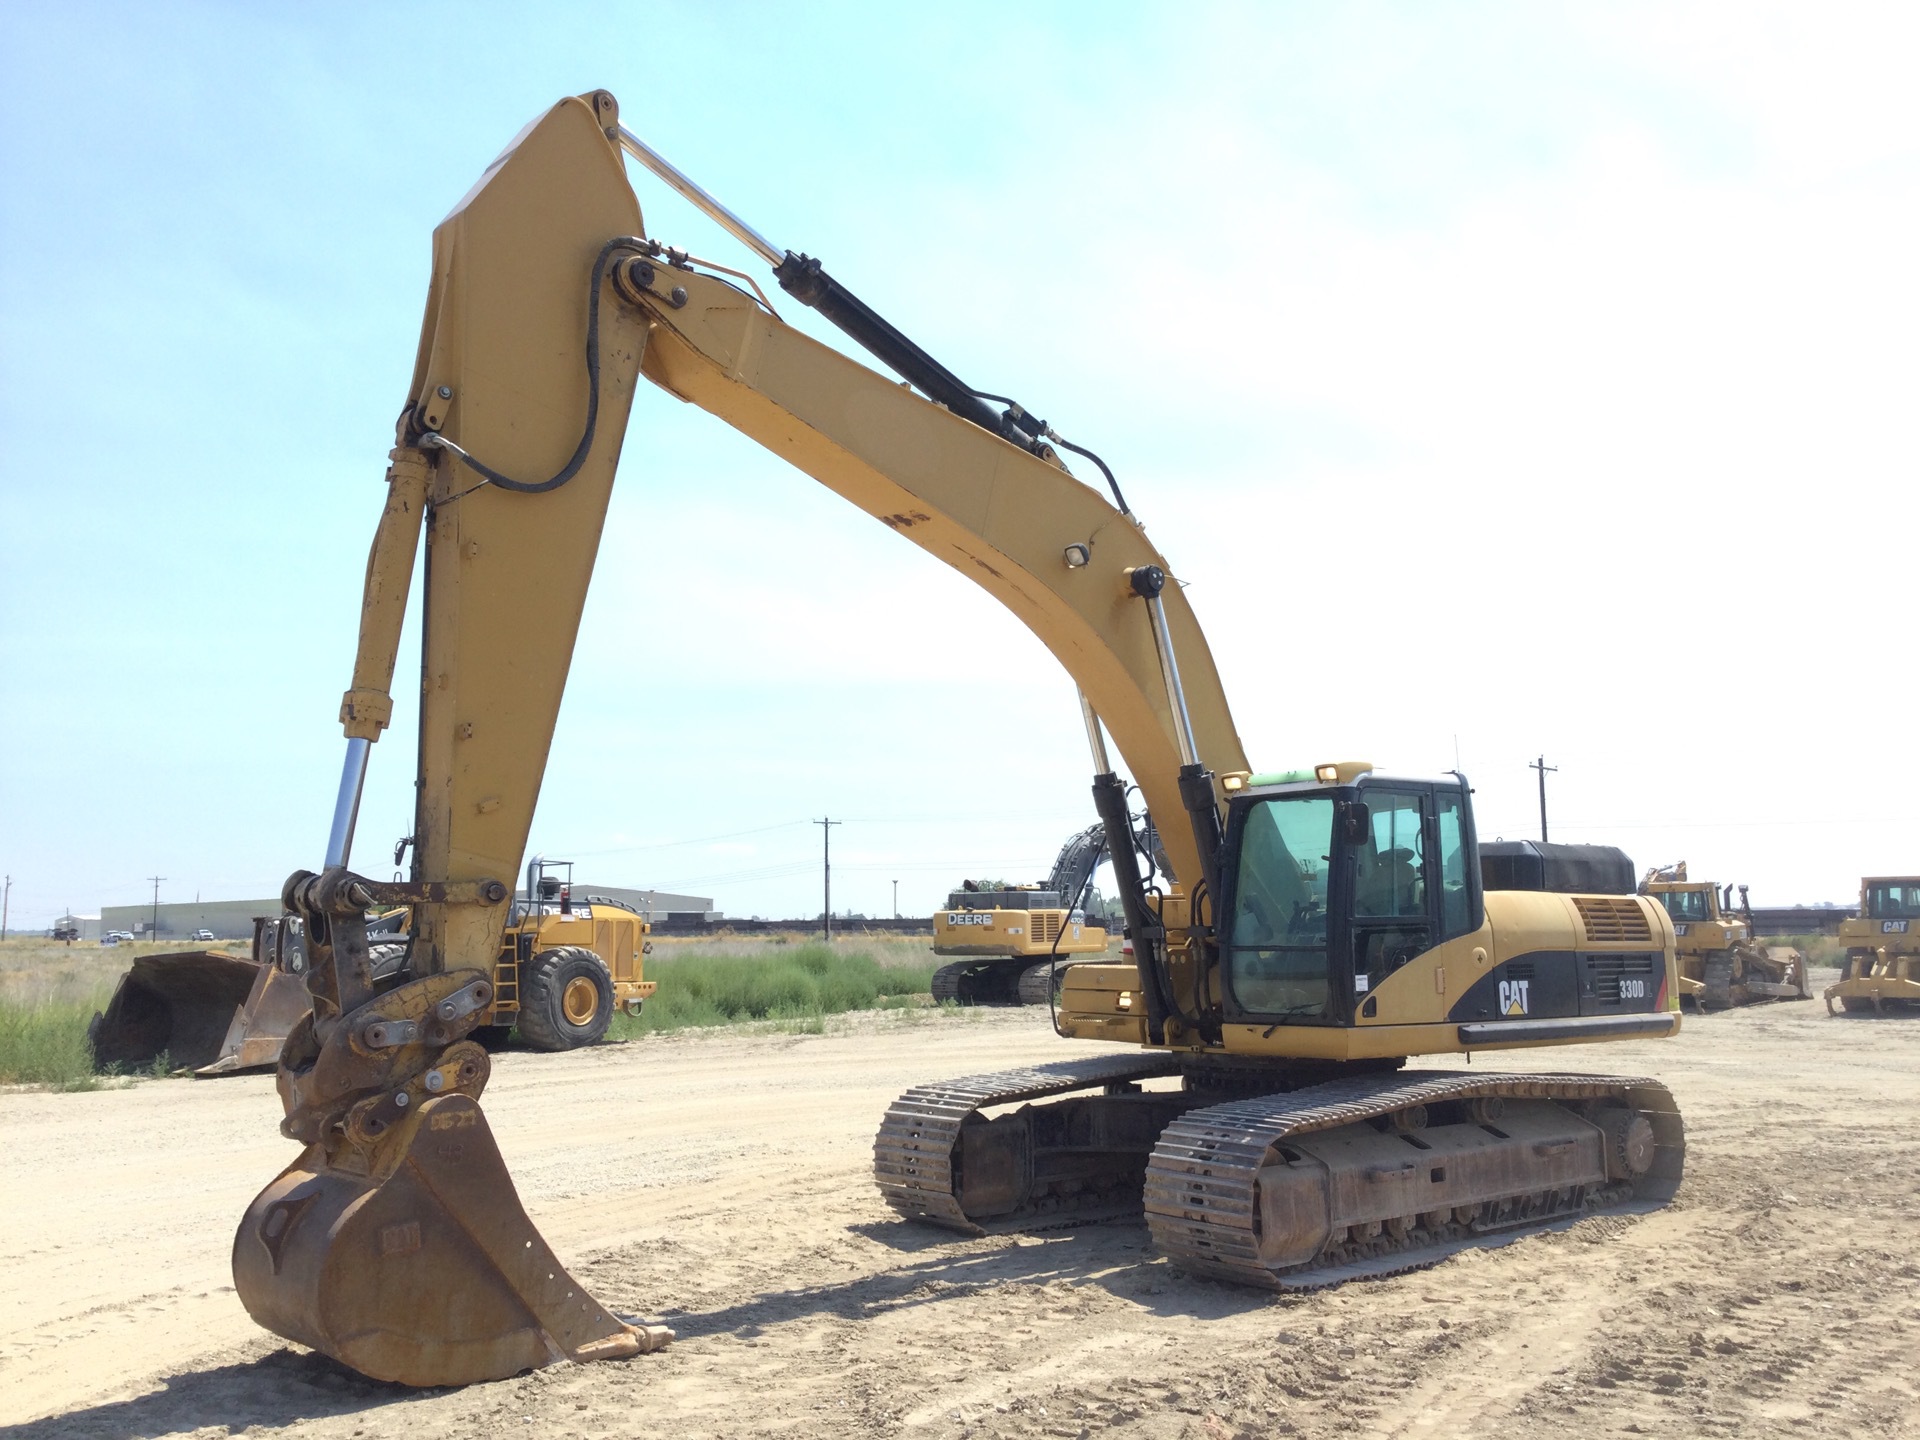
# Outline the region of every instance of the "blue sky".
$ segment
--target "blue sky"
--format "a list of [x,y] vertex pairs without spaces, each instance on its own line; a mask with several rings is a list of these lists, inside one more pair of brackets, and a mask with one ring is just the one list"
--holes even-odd
[[[519,127],[561,95],[609,87],[631,126],[780,244],[807,251],[977,387],[1015,394],[1113,463],[1205,623],[1256,765],[1360,755],[1400,771],[1468,770],[1486,835],[1533,833],[1532,756],[1548,754],[1556,837],[1622,843],[1643,865],[1680,857],[1771,902],[1847,898],[1863,871],[1912,870],[1910,591],[1920,199],[1914,22],[1898,7],[1427,5],[1050,5],[564,5],[12,5],[0,18],[0,852],[19,924],[145,897],[266,895],[324,845],[365,550],[417,335],[432,227]],[[1069,681],[986,596],[722,426],[661,396],[640,397],[532,843],[605,881],[711,893],[732,914],[807,914],[818,906],[818,815],[836,815],[836,905],[925,912],[963,874],[1039,875],[1062,836],[1088,822],[1087,762]],[[411,740],[378,746],[355,859],[369,871],[410,821]],[[752,263],[718,231],[636,171],[650,232],[732,264]],[[1020,682],[984,705],[960,658],[1007,655]]]

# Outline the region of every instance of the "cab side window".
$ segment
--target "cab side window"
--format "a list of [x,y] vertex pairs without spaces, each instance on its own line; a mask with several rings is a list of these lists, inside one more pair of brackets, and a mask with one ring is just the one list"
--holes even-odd
[[1439,849],[1439,869],[1442,903],[1442,940],[1466,934],[1472,927],[1470,922],[1471,908],[1462,820],[1462,796],[1456,792],[1436,787],[1435,795]]
[[1371,837],[1358,850],[1355,880],[1355,916],[1370,917],[1424,917],[1426,913],[1427,871],[1419,796],[1374,792],[1367,797],[1371,811]]

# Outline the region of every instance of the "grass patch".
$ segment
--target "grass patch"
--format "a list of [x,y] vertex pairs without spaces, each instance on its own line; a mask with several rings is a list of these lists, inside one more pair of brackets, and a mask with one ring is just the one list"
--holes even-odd
[[688,1028],[764,1020],[799,1022],[796,1033],[820,1033],[822,1016],[855,1010],[905,1007],[929,992],[935,964],[923,941],[919,949],[925,963],[880,962],[867,948],[810,942],[710,951],[687,950],[648,957],[645,974],[660,986],[639,1017],[617,1016],[611,1034],[618,1039]]
[[90,1003],[52,999],[29,1004],[0,998],[0,1084],[38,1085],[62,1091],[93,1090],[102,1083],[96,1073],[86,1030],[96,1007]]

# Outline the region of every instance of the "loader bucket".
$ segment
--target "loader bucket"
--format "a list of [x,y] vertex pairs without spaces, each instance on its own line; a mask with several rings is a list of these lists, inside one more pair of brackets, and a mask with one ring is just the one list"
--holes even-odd
[[[121,981],[106,1010],[95,1016],[88,1030],[97,1065],[145,1068],[164,1053],[175,1068],[190,1068],[203,1077],[276,1065],[286,1036],[311,1003],[303,980],[271,963],[286,923],[276,919],[257,920],[252,958],[211,951],[182,952],[138,958]],[[298,945],[298,933],[286,937],[286,943]]]
[[252,1202],[235,1236],[232,1265],[237,1293],[256,1322],[283,1337],[316,1349],[370,1377],[415,1386],[452,1386],[502,1378],[560,1360],[622,1358],[658,1349],[673,1338],[670,1330],[626,1324],[599,1305],[564,1269],[525,1213],[478,1103],[465,1094],[433,1097],[405,1113],[410,1132],[391,1135],[398,1158],[383,1178],[333,1169],[319,1145],[311,1146]]

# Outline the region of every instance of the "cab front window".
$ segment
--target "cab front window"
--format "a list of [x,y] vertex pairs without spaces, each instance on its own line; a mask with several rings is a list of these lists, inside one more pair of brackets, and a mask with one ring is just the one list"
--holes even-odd
[[1880,883],[1868,886],[1867,901],[1867,914],[1869,918],[1880,919],[1920,918],[1920,879]]
[[1664,904],[1673,920],[1677,922],[1703,922],[1709,919],[1706,893],[1702,891],[1675,891],[1662,893],[1659,897]]
[[1242,825],[1228,934],[1232,955],[1229,977],[1235,1000],[1244,1012],[1277,1017],[1324,1017],[1329,1014],[1328,888],[1333,842],[1334,802],[1326,795],[1257,801],[1248,811]]

